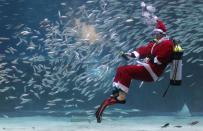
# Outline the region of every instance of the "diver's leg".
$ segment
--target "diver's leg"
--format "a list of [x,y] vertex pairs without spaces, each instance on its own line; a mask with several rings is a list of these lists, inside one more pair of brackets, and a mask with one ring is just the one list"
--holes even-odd
[[116,90],[113,90],[112,94],[109,98],[105,99],[98,109],[97,110],[95,116],[96,114],[97,122],[100,123],[101,121],[101,119],[103,112],[107,106],[113,105],[116,104],[125,104],[126,100],[125,102],[126,93],[119,89],[114,89]]
[[138,65],[128,65],[126,66],[120,66],[117,70],[113,83],[113,86],[117,88],[122,90],[123,91],[127,94],[129,89],[130,84],[132,79],[144,81],[148,81],[149,82],[153,81],[152,77],[151,76],[145,68],[144,66]]
[[129,73],[130,72],[126,72],[126,69],[127,71],[129,66],[119,66],[117,69],[116,74],[113,81],[113,86],[121,90],[127,94],[128,92],[132,77]]
[[111,96],[105,100],[104,101],[98,109],[96,113],[97,122],[101,122],[101,117],[103,112],[107,106],[117,104],[117,103],[124,104],[125,102],[126,96],[128,92],[130,84],[132,79],[135,79],[145,81],[152,81],[152,79],[148,72],[146,70],[143,66],[133,65],[128,65],[126,66],[120,66],[117,70],[114,80],[113,85],[115,86],[115,90],[113,90],[113,92]]

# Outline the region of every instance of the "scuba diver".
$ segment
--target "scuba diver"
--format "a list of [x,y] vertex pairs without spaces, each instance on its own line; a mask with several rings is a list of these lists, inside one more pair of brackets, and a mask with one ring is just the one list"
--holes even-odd
[[[101,122],[102,114],[106,107],[110,105],[119,104],[126,104],[126,96],[129,90],[129,87],[132,79],[139,80],[146,82],[155,82],[163,73],[168,64],[171,64],[170,83],[166,91],[163,96],[164,97],[170,85],[180,85],[182,77],[182,59],[183,51],[179,44],[174,40],[169,38],[166,34],[167,29],[163,21],[153,14],[155,10],[152,6],[148,6],[142,1],[141,5],[144,11],[143,16],[149,20],[150,10],[152,11],[151,17],[155,24],[156,25],[152,33],[154,40],[150,41],[147,45],[139,47],[132,52],[128,53],[123,53],[122,56],[127,59],[133,58],[137,59],[137,64],[133,65],[127,65],[118,67],[113,81],[113,85],[114,89],[111,96],[103,101],[103,102],[97,110],[95,115],[99,124]],[[139,58],[143,61],[138,61]]]
[[147,82],[152,82],[157,80],[159,76],[163,73],[167,65],[171,62],[171,58],[173,51],[173,42],[166,35],[166,28],[164,24],[161,20],[157,19],[156,27],[153,31],[154,40],[149,42],[146,46],[142,46],[138,48],[134,51],[130,53],[124,53],[122,56],[130,58],[128,57],[139,59],[143,59],[145,58],[144,62],[136,61],[139,62],[135,65],[127,65],[118,67],[116,73],[115,77],[113,81],[113,85],[115,88],[113,91],[111,96],[105,100],[104,101],[98,109],[96,113],[97,122],[101,122],[101,117],[103,112],[107,106],[117,104],[125,104],[126,102],[126,96],[128,92],[130,84],[132,79],[139,80]]
[[[147,24],[151,24],[150,19],[157,25],[153,31],[152,35],[154,38],[154,40],[149,42],[147,45],[139,47],[130,53],[123,53],[122,56],[126,59],[134,58],[138,59],[142,59],[144,61],[137,61],[137,64],[133,65],[127,65],[118,67],[113,82],[114,89],[111,96],[103,101],[103,102],[97,110],[96,113],[97,122],[100,123],[103,112],[108,105],[121,104],[126,104],[126,96],[129,90],[129,87],[132,79],[139,80],[146,82],[152,82],[157,80],[163,73],[165,69],[169,63],[173,63],[170,78],[170,84],[175,85],[180,85],[181,82],[182,60],[181,60],[183,52],[179,50],[180,46],[166,35],[166,27],[162,20],[158,19],[158,17],[152,14],[155,12],[155,8],[151,6],[147,6],[144,2],[141,3],[142,11],[142,16],[144,16]],[[165,95],[170,85],[169,85],[164,95]],[[173,53],[175,49],[177,52]],[[174,56],[175,53],[175,58]]]

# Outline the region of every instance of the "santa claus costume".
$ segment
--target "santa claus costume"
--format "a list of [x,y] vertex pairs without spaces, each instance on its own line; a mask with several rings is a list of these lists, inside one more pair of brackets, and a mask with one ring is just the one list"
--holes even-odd
[[164,34],[162,38],[158,40],[154,40],[149,42],[146,46],[143,46],[138,48],[134,51],[132,53],[133,56],[139,59],[144,59],[145,57],[145,62],[139,62],[138,60],[138,64],[134,65],[130,65],[122,66],[118,67],[113,83],[114,86],[119,89],[125,92],[126,93],[128,93],[129,87],[132,79],[144,81],[149,82],[156,81],[158,78],[163,72],[167,65],[171,62],[171,58],[173,51],[173,42],[165,35],[166,33],[166,28],[164,24],[161,20],[157,20],[156,27],[153,32],[157,33],[156,32]]
[[174,46],[172,40],[169,39],[166,35],[166,28],[162,21],[161,20],[157,20],[156,27],[153,32],[156,34],[156,38],[152,41],[151,41],[145,46],[140,47],[131,53],[128,53],[124,54],[124,57],[130,56],[131,57],[135,57],[138,59],[146,59],[142,62],[138,61],[138,64],[134,65],[130,65],[122,66],[118,67],[113,83],[113,84],[116,88],[113,92],[111,96],[103,101],[103,102],[97,110],[96,114],[97,122],[101,122],[101,117],[103,112],[107,106],[117,104],[125,104],[125,96],[128,92],[130,84],[132,79],[144,81],[149,82],[156,81],[160,75],[161,75],[168,64],[172,61],[173,47]]

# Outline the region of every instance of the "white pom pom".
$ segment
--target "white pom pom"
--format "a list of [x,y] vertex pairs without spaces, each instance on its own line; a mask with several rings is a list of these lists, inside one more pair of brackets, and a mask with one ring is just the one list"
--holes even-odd
[[141,2],[141,7],[145,7],[146,6],[145,2]]
[[157,21],[158,19],[158,17],[154,15],[153,17],[154,21]]
[[155,12],[155,8],[152,6],[150,5],[145,8],[150,12],[153,13]]

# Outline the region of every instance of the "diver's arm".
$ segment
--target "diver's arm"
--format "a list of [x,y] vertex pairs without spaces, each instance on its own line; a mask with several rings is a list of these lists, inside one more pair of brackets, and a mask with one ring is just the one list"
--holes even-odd
[[140,59],[141,57],[141,59],[146,57],[150,55],[151,49],[153,45],[153,43],[151,42],[149,43],[147,44],[149,45],[143,46],[142,46],[138,48],[134,51],[129,53],[126,53],[122,54],[124,58],[125,57],[127,59],[129,59],[129,57],[134,58]]
[[151,54],[151,50],[154,43],[153,42],[149,42],[146,46],[142,46],[138,48],[134,51],[131,53],[133,54],[135,58],[142,59],[149,56]]

